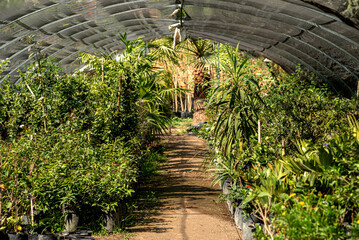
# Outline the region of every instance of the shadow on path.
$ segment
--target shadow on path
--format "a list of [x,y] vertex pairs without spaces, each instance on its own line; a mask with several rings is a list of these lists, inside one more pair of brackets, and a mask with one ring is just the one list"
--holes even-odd
[[[156,197],[152,204],[146,207],[148,211],[145,218],[140,225],[128,229],[130,233],[136,233],[130,239],[138,240],[142,239],[159,240],[165,239],[174,240],[178,239],[185,240],[193,239],[200,240],[209,240],[213,239],[220,240],[233,240],[238,238],[230,216],[224,204],[218,202],[218,198],[220,191],[218,187],[210,188],[211,182],[208,174],[200,170],[201,165],[208,153],[208,148],[203,140],[191,135],[183,134],[175,134],[164,138],[167,157],[167,161],[162,167],[159,175],[153,179],[150,185],[140,190],[154,193]],[[148,199],[143,199],[144,203],[148,204]],[[135,214],[141,214],[140,210]]]

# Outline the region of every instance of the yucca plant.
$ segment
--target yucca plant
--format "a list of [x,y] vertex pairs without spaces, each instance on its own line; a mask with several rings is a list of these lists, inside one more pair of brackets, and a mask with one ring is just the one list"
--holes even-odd
[[211,110],[218,116],[215,121],[214,135],[218,143],[221,150],[228,155],[232,152],[233,148],[241,146],[243,142],[248,141],[250,137],[256,133],[257,123],[259,118],[257,114],[257,106],[260,101],[260,96],[258,95],[259,87],[256,81],[246,74],[244,70],[248,59],[241,59],[238,52],[238,47],[233,51],[227,46],[226,46],[229,62],[224,63],[223,67],[228,73],[228,79],[219,85],[214,87],[211,91],[207,106],[207,110]]

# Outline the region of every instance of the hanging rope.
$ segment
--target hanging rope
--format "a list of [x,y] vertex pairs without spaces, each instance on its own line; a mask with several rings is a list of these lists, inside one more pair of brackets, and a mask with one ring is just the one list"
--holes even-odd
[[173,47],[174,50],[176,46],[176,45],[182,42],[186,39],[187,33],[186,35],[186,30],[183,23],[184,17],[184,15],[186,19],[190,19],[189,15],[187,13],[184,9],[184,0],[181,0],[181,4],[178,7],[169,17],[177,16],[178,23],[170,25],[169,28],[169,30],[170,32],[174,30]]

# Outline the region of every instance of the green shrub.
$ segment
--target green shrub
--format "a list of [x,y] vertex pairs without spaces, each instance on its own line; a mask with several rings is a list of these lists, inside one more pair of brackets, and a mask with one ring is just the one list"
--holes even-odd
[[[256,77],[244,73],[247,66],[233,58],[228,62],[236,65],[226,69],[229,76],[241,76],[231,79],[234,83],[224,82],[213,87],[208,100],[208,110],[212,116],[212,126],[202,131],[215,150],[212,162],[216,164],[214,182],[230,177],[234,179],[233,192],[224,197],[234,201],[248,212],[258,217],[264,223],[257,232],[257,239],[325,239],[354,239],[358,238],[358,213],[359,209],[358,162],[358,139],[359,125],[353,116],[350,121],[350,126],[348,126],[347,115],[357,116],[358,98],[347,99],[332,95],[325,86],[315,85],[315,78],[309,78],[299,70],[293,74],[285,74],[266,85],[258,83],[266,88],[258,89],[252,80]],[[295,192],[300,199],[288,199]]]
[[[88,212],[99,215],[121,211],[129,204],[129,198],[134,191],[135,184],[140,174],[148,175],[154,174],[158,166],[159,157],[157,153],[148,152],[157,135],[166,129],[170,123],[170,98],[172,90],[166,73],[154,70],[153,63],[156,59],[154,54],[144,55],[146,43],[141,39],[129,42],[124,34],[120,36],[126,48],[123,61],[119,62],[114,59],[114,55],[98,56],[83,54],[80,59],[92,69],[89,74],[80,72],[72,75],[64,75],[58,65],[38,52],[36,53],[37,63],[30,65],[25,73],[20,74],[21,78],[17,85],[7,82],[0,87],[0,169],[0,229],[16,230],[16,226],[20,223],[20,216],[29,214],[34,210],[40,213],[40,221],[33,222],[32,228],[41,227],[56,231],[60,231],[68,214],[72,212]],[[105,71],[102,79],[102,63]]]
[[[273,226],[276,229],[277,233],[276,239],[339,239],[348,238],[348,231],[345,226],[338,221],[345,210],[335,205],[327,195],[321,197],[311,194],[311,195],[288,199],[288,195],[284,197],[283,202],[278,203],[274,210],[276,213]],[[351,239],[355,239],[353,235]]]
[[263,97],[264,105],[261,111],[262,131],[262,135],[268,137],[277,153],[291,154],[295,148],[296,139],[304,139],[319,142],[326,136],[345,128],[346,122],[346,117],[348,113],[355,113],[358,102],[355,98],[351,100],[332,95],[325,85],[317,86],[315,77],[308,78],[299,68],[296,73],[290,75],[288,74],[283,75],[276,84],[272,84],[266,89]]
[[[120,141],[104,144],[99,147],[94,147],[89,143],[86,135],[80,135],[76,133],[61,131],[53,132],[39,136],[32,140],[25,136],[13,145],[2,145],[1,151],[2,161],[6,163],[1,166],[3,171],[0,177],[0,182],[4,184],[4,189],[9,189],[14,193],[3,197],[2,202],[6,212],[14,213],[18,216],[29,213],[30,205],[28,200],[30,195],[33,196],[35,210],[39,211],[47,217],[40,222],[57,231],[61,230],[67,212],[81,212],[86,205],[98,209],[105,213],[115,211],[122,200],[130,196],[134,191],[132,187],[137,178],[137,171],[136,157],[131,153],[133,150]],[[13,201],[12,197],[18,201]]]

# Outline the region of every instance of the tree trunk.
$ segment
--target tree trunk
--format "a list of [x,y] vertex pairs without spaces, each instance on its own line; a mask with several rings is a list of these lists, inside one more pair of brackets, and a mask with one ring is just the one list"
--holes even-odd
[[181,111],[184,111],[183,101],[182,97],[182,93],[180,93],[180,99],[181,107]]
[[[178,112],[178,101],[177,92],[175,92],[175,112]],[[175,83],[175,88],[178,88],[178,82],[176,78]]]

